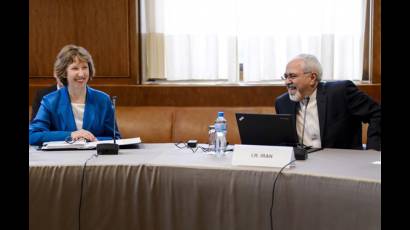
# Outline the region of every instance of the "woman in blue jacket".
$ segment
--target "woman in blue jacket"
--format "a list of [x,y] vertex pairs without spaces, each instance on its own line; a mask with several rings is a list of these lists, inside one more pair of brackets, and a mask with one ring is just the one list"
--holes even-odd
[[[87,86],[88,81],[95,75],[95,70],[92,58],[88,51],[82,47],[74,45],[67,45],[58,53],[54,66],[54,70],[58,78],[65,86],[43,97],[38,113],[29,125],[29,145],[40,145],[44,142],[53,141],[61,141],[70,139],[75,141],[82,138],[88,141],[105,140],[112,139],[113,135],[114,119],[114,113],[112,103],[109,96],[105,93]],[[120,138],[120,133],[116,127],[116,139]]]

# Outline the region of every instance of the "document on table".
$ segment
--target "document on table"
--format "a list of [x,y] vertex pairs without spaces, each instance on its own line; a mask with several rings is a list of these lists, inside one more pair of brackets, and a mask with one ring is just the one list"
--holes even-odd
[[[97,145],[97,144],[104,143],[113,143],[113,140],[96,141],[92,142],[88,142],[84,140],[79,140],[72,143],[71,143],[64,141],[60,141],[44,142],[41,148],[41,150],[60,150],[77,149],[75,150],[82,149],[95,149]],[[116,140],[116,142],[120,147],[123,146],[136,145],[141,143],[141,139],[138,137],[134,138],[132,138],[120,139]]]

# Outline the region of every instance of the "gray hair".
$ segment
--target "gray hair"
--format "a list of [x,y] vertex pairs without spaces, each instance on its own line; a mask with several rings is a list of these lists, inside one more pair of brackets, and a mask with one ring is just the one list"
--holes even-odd
[[295,59],[302,59],[304,62],[304,72],[316,72],[317,74],[317,81],[320,82],[322,78],[322,67],[320,63],[317,58],[313,55],[309,54],[300,54],[296,56]]

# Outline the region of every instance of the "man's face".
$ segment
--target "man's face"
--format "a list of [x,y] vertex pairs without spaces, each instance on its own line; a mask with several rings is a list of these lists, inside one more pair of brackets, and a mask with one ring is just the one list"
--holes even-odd
[[290,99],[297,102],[301,101],[305,96],[309,96],[312,85],[312,82],[314,85],[314,77],[311,76],[313,72],[304,72],[304,61],[301,59],[295,59],[288,63],[286,68],[285,77],[285,83],[287,87]]

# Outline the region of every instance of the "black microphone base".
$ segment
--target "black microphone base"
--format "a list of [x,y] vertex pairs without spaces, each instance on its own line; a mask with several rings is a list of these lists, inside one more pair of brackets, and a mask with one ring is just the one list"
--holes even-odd
[[97,154],[100,155],[118,155],[119,147],[119,145],[118,144],[108,143],[100,143],[102,144],[97,144],[96,148],[97,150]]
[[298,160],[306,160],[308,157],[308,153],[306,149],[302,146],[295,146],[297,147],[293,147],[295,159]]

